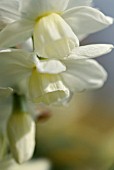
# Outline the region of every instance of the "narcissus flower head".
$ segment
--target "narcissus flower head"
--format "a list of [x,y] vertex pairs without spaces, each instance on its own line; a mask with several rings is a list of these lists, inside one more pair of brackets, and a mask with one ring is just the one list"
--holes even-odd
[[[107,53],[111,51],[114,45],[106,44],[94,45],[90,45],[78,47],[74,48],[70,54],[67,58],[49,59],[42,59],[44,60],[38,58],[37,54],[33,53],[29,53],[23,50],[17,50],[1,51],[0,56],[0,76],[2,81],[0,83],[3,85],[9,85],[14,88],[21,80],[25,79],[25,86],[24,91],[27,95],[28,98],[34,102],[39,103],[41,102],[49,104],[56,103],[63,103],[69,100],[71,94],[75,91],[80,91],[97,88],[101,87],[107,79],[107,74],[103,67],[94,60],[90,59]],[[3,70],[5,66],[6,70]]]
[[30,0],[26,1],[20,0],[13,0],[9,1],[5,0],[0,2],[0,6],[1,10],[0,13],[1,17],[3,16],[13,21],[9,24],[0,32],[0,46],[4,48],[11,47],[16,45],[24,41],[33,35],[35,50],[40,57],[50,58],[59,56],[65,57],[69,55],[73,48],[79,46],[79,42],[77,37],[83,36],[83,35],[92,33],[102,29],[112,24],[113,20],[112,18],[106,16],[98,10],[88,6],[92,5],[90,0],[79,1],[79,0],[51,0]]

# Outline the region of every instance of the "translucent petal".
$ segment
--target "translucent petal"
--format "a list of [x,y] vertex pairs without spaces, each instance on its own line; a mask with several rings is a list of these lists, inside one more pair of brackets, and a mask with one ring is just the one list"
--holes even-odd
[[70,52],[74,47],[79,45],[79,41],[74,33],[67,23],[57,14],[55,14],[53,13],[38,20],[34,28],[34,34],[33,32],[34,38],[34,43],[35,49],[37,52],[39,56],[47,58],[62,58],[68,55]]
[[13,21],[20,18],[20,14],[18,10],[19,8],[19,0],[9,0],[11,1],[5,0],[0,0],[0,16],[3,17],[4,17]]
[[20,0],[20,10],[23,15],[25,15],[30,18],[35,19],[40,16],[45,15],[45,14],[54,12],[56,13],[57,11],[57,13],[65,10],[68,4],[69,0],[59,0],[61,1],[55,0],[28,0],[26,1]]
[[32,101],[38,103],[42,103],[51,104],[60,103],[68,98],[70,94],[69,95],[69,90],[66,88],[62,82],[61,77],[58,75],[44,74],[38,73],[36,69],[34,69],[30,78],[29,83],[29,96]]
[[3,17],[0,16],[0,31],[6,26],[8,26],[6,25],[11,23],[11,20],[7,18]]
[[91,6],[92,4],[92,0],[70,0],[68,6],[68,8],[72,8],[76,6]]
[[73,8],[69,10],[64,12],[62,16],[65,20],[71,27],[75,33],[77,35],[94,33],[95,32],[101,30],[110,25],[113,23],[113,19],[109,17],[106,16],[98,10],[90,7],[86,7],[82,6],[84,7],[79,7]]
[[[102,86],[106,80],[107,78],[107,74],[106,72],[101,65],[100,65],[95,61],[91,59],[92,60],[64,60],[63,62],[66,66],[67,67],[67,71],[64,73],[66,74],[62,73],[64,81],[65,81],[67,86],[69,87],[71,91],[74,91],[74,88],[77,91],[81,91],[91,89],[98,88]],[[69,75],[66,75],[67,74]]]
[[14,85],[14,84],[19,82],[22,79],[28,77],[29,74],[30,76],[31,70],[34,66],[32,55],[33,54],[28,54],[27,52],[20,50],[5,50],[0,52],[0,86],[3,86],[8,87]]

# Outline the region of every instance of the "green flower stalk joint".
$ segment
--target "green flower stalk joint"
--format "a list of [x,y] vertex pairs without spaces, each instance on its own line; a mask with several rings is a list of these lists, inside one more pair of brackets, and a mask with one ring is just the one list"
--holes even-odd
[[13,156],[18,163],[22,163],[28,160],[32,157],[34,151],[35,145],[35,123],[32,118],[28,113],[26,113],[24,108],[23,105],[24,104],[22,98],[16,94],[14,94],[13,97],[14,97],[13,101],[14,101],[12,114],[10,116],[9,121],[8,119],[7,130],[8,138],[11,151]]

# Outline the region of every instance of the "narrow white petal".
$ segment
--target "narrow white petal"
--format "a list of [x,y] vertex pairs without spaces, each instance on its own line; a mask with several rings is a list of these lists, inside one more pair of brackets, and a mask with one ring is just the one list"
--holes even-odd
[[47,73],[52,74],[57,74],[62,72],[66,70],[65,64],[64,66],[59,60],[46,60],[42,61],[41,59],[41,61],[37,59],[35,64],[37,68],[40,73],[45,73],[49,74]]
[[[74,91],[74,88],[77,91],[81,91],[91,89],[98,88],[102,86],[106,80],[107,78],[107,74],[106,72],[101,65],[100,65],[95,61],[91,59],[92,60],[66,60],[62,62],[66,64],[67,70],[64,75],[64,73],[61,74],[63,74],[63,78],[66,83],[66,85],[71,89],[69,90]],[[66,77],[65,74],[68,74]],[[74,81],[73,79],[74,77]]]
[[23,78],[27,76],[31,73],[31,70],[34,65],[34,63],[32,61],[32,56],[30,55],[26,52],[20,50],[16,50],[10,51],[11,50],[7,51],[9,50],[1,52],[0,53],[0,86],[11,86],[18,82]]
[[47,16],[40,19],[36,24],[34,28],[34,43],[35,49],[40,57],[49,58],[62,58],[68,55],[74,47],[79,46],[79,41],[78,39],[72,30],[66,22],[57,14],[51,14]]
[[22,14],[25,14],[25,12],[27,17],[35,19],[36,18],[43,15],[44,13],[44,15],[48,13],[52,13],[53,12],[58,13],[65,10],[68,4],[69,0],[59,0],[61,1],[55,0],[28,0],[26,1],[20,0],[20,10]]
[[101,30],[110,25],[113,23],[113,19],[110,17],[105,16],[103,13],[96,9],[89,7],[76,7],[78,8],[73,8],[65,12],[62,16],[65,20],[71,27],[76,34],[77,35],[94,33],[95,32]]
[[31,37],[34,23],[32,22],[30,22],[26,20],[18,20],[20,21],[16,21],[10,24],[3,29],[0,33],[0,46],[1,48],[5,48],[12,47],[26,40],[30,37]]
[[67,57],[70,59],[77,59],[90,58],[94,58],[108,53],[111,52],[114,47],[113,45],[109,44],[91,44],[93,45],[89,45],[77,47],[71,51],[73,52]]
[[42,74],[37,72],[37,70],[33,70],[32,74],[29,80],[29,96],[30,100],[31,100],[36,103],[40,103],[51,104],[60,103],[68,98],[69,98],[69,91],[65,86],[62,81],[60,76],[56,74],[57,75],[46,74]]
[[68,6],[68,8],[72,8],[76,6],[92,6],[92,0],[70,0]]

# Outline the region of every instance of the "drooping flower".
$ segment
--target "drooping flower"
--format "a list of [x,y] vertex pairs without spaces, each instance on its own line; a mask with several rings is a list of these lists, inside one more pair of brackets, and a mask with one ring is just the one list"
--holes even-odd
[[61,58],[61,60],[55,59],[47,59],[43,60],[39,59],[35,53],[29,53],[25,51],[21,50],[6,50],[0,52],[0,84],[10,86],[14,88],[19,84],[21,80],[25,80],[25,86],[24,91],[30,99],[34,102],[43,102],[48,104],[65,102],[68,101],[71,95],[75,91],[80,91],[97,88],[101,87],[104,83],[107,77],[106,71],[95,61],[92,58],[105,54],[111,51],[113,47],[112,45],[102,44],[98,45],[90,45],[78,47],[74,49],[70,55],[66,58]]
[[6,48],[14,46],[26,40],[33,35],[35,49],[40,57],[50,58],[51,57],[57,58],[64,57],[68,56],[73,48],[79,46],[79,42],[77,36],[88,34],[95,32],[104,28],[108,26],[113,22],[112,18],[106,16],[98,10],[91,7],[85,6],[91,4],[91,0],[80,0],[82,1],[76,0],[77,1],[71,0],[59,0],[61,1],[55,0],[30,0],[26,1],[20,0],[10,0],[12,1],[4,0],[0,0],[0,11],[1,9],[0,15],[12,20],[11,24],[8,24],[0,33],[0,47]]

